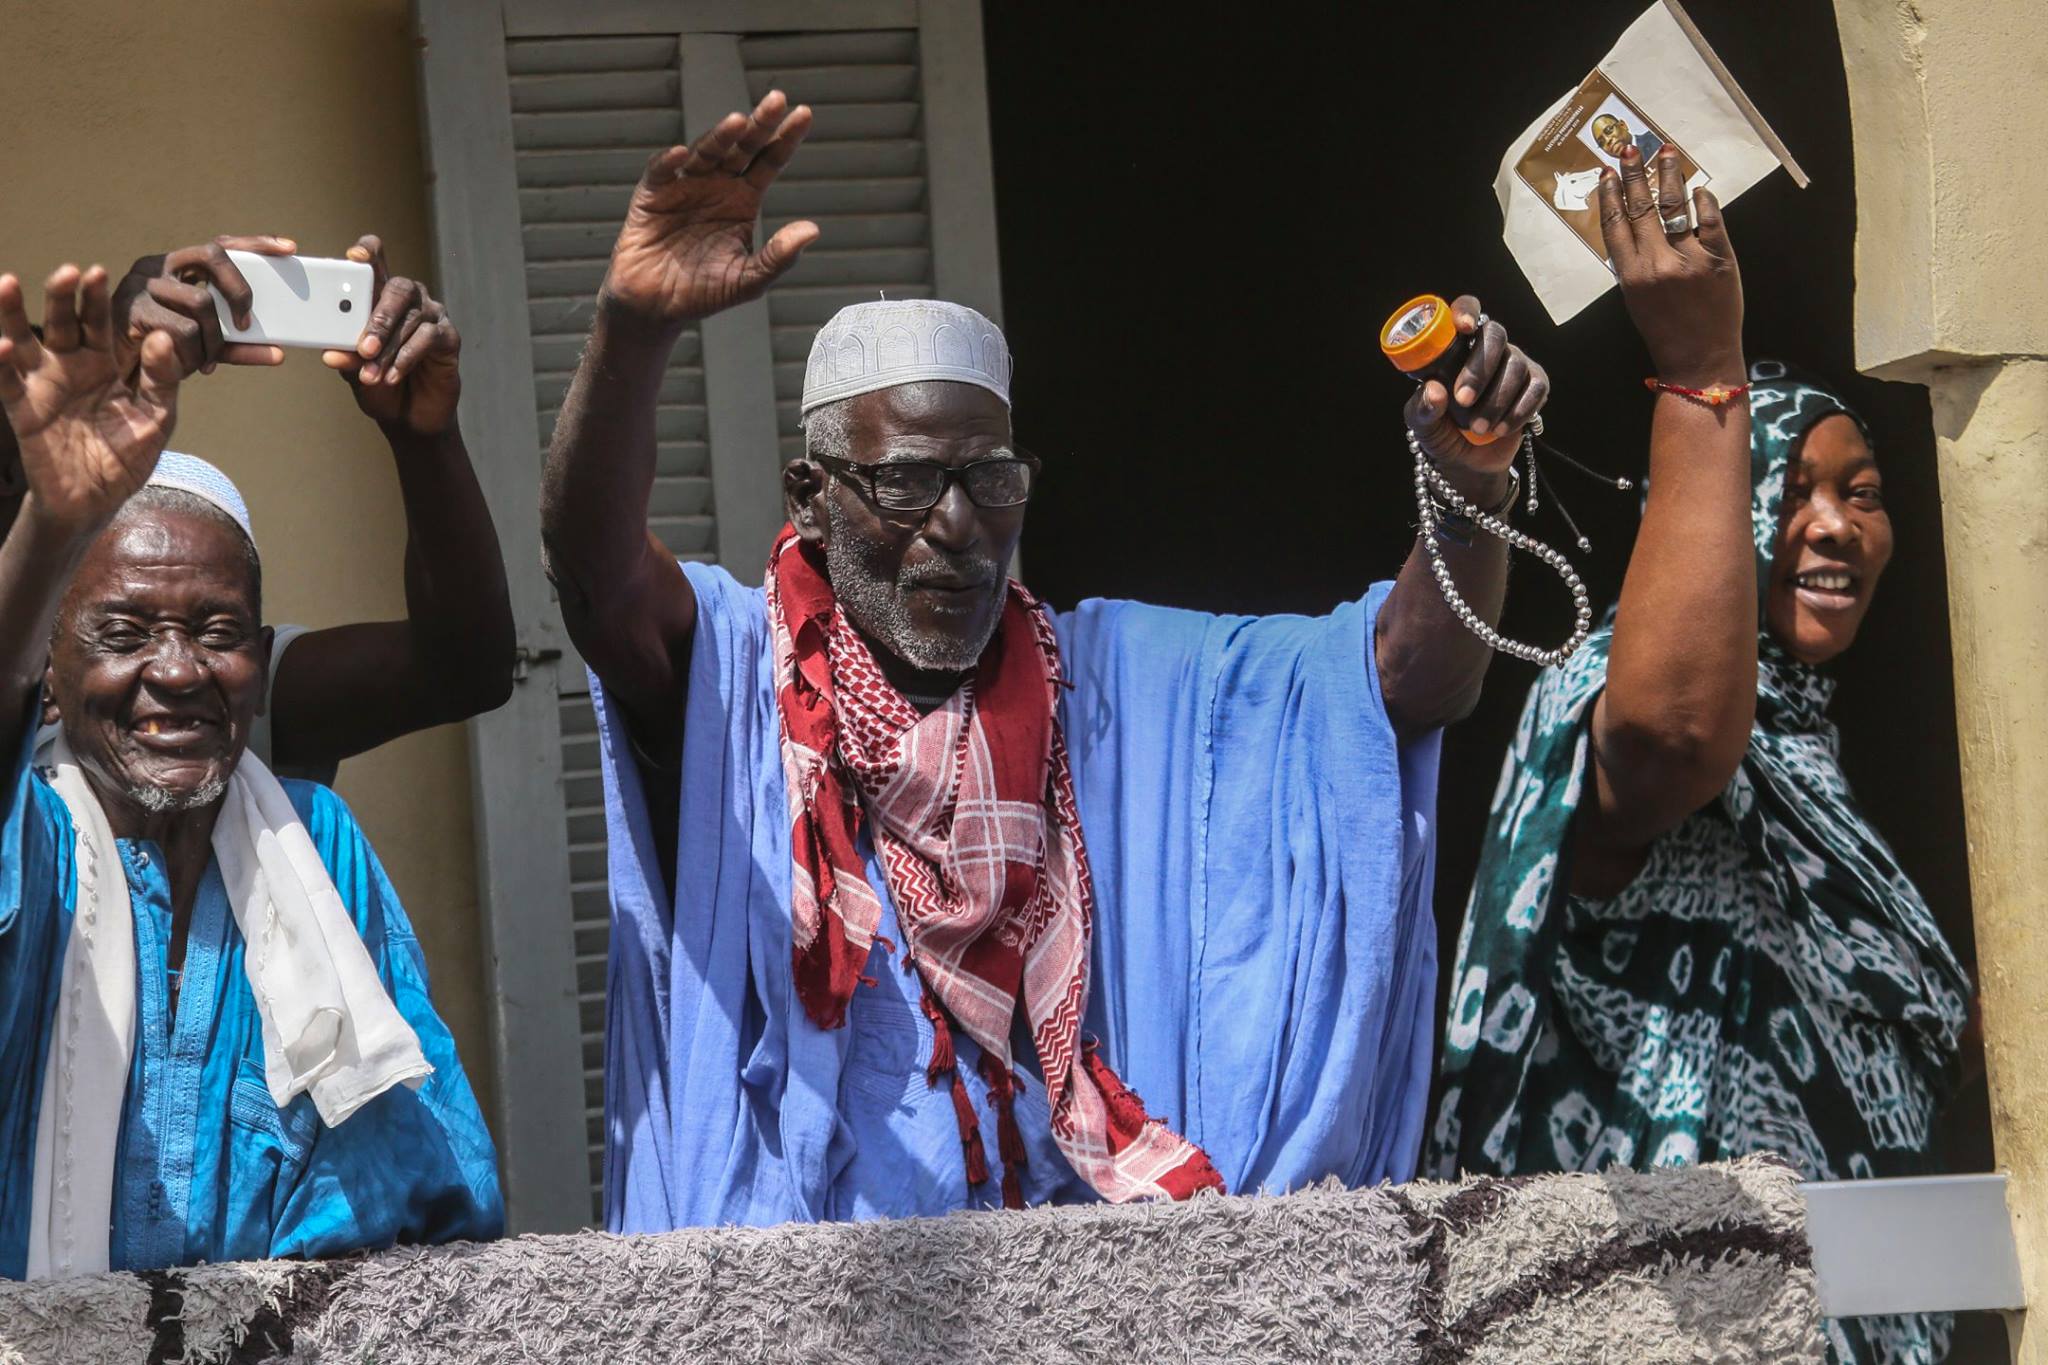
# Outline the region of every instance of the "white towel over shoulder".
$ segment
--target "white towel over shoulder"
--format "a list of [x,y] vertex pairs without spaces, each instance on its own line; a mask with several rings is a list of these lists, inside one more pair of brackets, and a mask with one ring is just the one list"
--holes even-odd
[[[245,753],[230,780],[211,840],[230,905],[245,944],[245,968],[261,1020],[268,1088],[278,1106],[309,1092],[324,1123],[335,1127],[396,1083],[417,1087],[432,1070],[413,1030],[393,1003],[316,848],[279,782],[259,760]],[[53,786],[68,806],[77,835],[78,896],[66,954],[38,1117],[28,1278],[105,1272],[121,1114],[134,1046],[137,982],[133,914],[115,837],[77,762],[60,736],[53,747]]]

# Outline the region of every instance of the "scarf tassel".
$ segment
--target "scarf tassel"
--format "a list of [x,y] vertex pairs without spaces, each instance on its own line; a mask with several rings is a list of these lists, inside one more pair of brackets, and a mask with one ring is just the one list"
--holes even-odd
[[957,1068],[952,1072],[951,1087],[952,1097],[963,1146],[967,1180],[970,1186],[978,1186],[987,1182],[989,1174],[978,1122],[961,1075]]
[[927,1086],[935,1088],[941,1076],[956,1070],[956,1056],[948,1020],[927,987],[920,990],[920,1004],[934,1031],[932,1054],[927,1067]]
[[[950,1077],[950,1092],[962,1145],[967,1182],[972,1187],[984,1184],[991,1178],[978,1120],[959,1067],[950,1021],[927,987],[920,991],[920,1004],[934,1031],[932,1054],[927,1066],[927,1084],[935,1089],[943,1077]],[[1028,1152],[1014,1111],[1019,1084],[1014,1076],[991,1054],[984,1050],[978,1068],[989,1089],[997,1114],[997,1147],[1003,1163],[1002,1194],[1005,1209],[1025,1208],[1021,1172],[1027,1161]]]
[[942,1078],[950,1077],[950,1092],[962,1146],[967,1179],[970,1186],[984,1184],[989,1177],[978,1121],[958,1067],[950,1023],[928,988],[920,990],[920,1004],[934,1031],[932,1054],[927,1066],[927,1085],[936,1089]]
[[1004,1207],[1021,1210],[1024,1206],[1020,1172],[1027,1162],[1027,1152],[1015,1114],[1014,1103],[1019,1086],[1014,1076],[989,1053],[984,1051],[980,1068],[983,1077],[988,1082],[998,1115],[998,1148],[1004,1164],[1002,1187]]

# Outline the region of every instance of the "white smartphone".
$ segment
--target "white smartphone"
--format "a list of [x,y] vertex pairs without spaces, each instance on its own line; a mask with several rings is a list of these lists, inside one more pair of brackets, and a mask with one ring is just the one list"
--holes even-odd
[[211,286],[224,337],[231,341],[337,351],[354,351],[373,307],[374,272],[369,263],[338,259],[264,255],[231,249],[227,254],[252,288],[249,327],[236,327],[226,300]]

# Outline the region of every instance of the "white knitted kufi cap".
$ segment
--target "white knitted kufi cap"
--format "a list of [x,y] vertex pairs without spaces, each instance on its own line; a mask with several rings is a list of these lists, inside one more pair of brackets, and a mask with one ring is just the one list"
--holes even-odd
[[1010,403],[1011,355],[1000,329],[976,310],[949,301],[914,299],[865,302],[843,308],[820,330],[810,351],[801,402],[803,415],[822,405],[895,385],[930,380],[947,380],[976,384]]
[[235,521],[253,545],[254,539],[250,515],[242,495],[225,473],[207,461],[190,455],[165,450],[159,457],[155,470],[147,481],[147,486],[178,490],[194,495],[217,507]]

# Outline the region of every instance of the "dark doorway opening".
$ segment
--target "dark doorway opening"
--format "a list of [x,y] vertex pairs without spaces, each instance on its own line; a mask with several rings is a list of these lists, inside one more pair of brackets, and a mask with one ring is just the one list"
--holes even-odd
[[[1484,0],[1457,7],[1040,4],[985,6],[1006,321],[1017,359],[1018,432],[1053,468],[1024,541],[1033,587],[1061,606],[1088,596],[1124,596],[1212,610],[1321,613],[1394,572],[1411,543],[1413,515],[1399,415],[1405,384],[1376,353],[1374,331],[1391,307],[1417,292],[1475,292],[1555,377],[1549,431],[1564,448],[1600,467],[1639,474],[1645,460],[1648,361],[1612,293],[1562,328],[1552,326],[1502,243],[1491,179],[1508,140],[1597,61],[1646,0],[1589,0],[1566,9]],[[1876,432],[1900,548],[1862,637],[1843,663],[1835,711],[1851,781],[1969,964],[1973,961],[1933,439],[1925,390],[1858,378],[1853,357],[1854,175],[1846,88],[1831,4],[1804,0],[1760,11],[1732,0],[1694,0],[1690,12],[1814,179],[1806,192],[1774,174],[1728,214],[1746,282],[1748,353],[1792,360],[1839,383]],[[1498,659],[1478,714],[1445,739],[1438,896],[1452,923],[1470,879],[1485,811],[1532,670]],[[1634,498],[1572,481],[1560,489],[1596,547],[1580,568],[1601,607],[1617,592],[1636,523]],[[1557,639],[1569,617],[1557,583],[1529,562],[1519,563],[1506,627],[1521,638]],[[1945,1161],[1952,1170],[1990,1169],[1988,1116],[1980,1068],[1945,1123]]]

